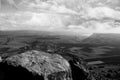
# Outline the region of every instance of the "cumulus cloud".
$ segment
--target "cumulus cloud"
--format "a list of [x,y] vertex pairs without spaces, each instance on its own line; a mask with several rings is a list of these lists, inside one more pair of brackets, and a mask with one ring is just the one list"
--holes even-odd
[[[89,8],[86,10],[86,15],[85,16],[90,18],[102,19],[102,18],[113,18],[113,19],[120,19],[118,16],[120,16],[120,12],[116,10],[112,9],[108,7],[95,7],[95,8]],[[87,16],[86,15],[87,15]]]
[[[59,30],[68,31],[82,33],[120,33],[119,31],[120,29],[119,25],[120,19],[120,11],[112,7],[119,2],[116,1],[115,3],[113,0],[90,0],[86,2],[86,0],[48,0],[44,1],[38,0],[22,0],[18,5],[19,9],[14,13],[0,13],[0,29],[3,30],[12,30],[12,29],[16,30],[23,29],[42,30],[54,30],[52,31]],[[119,6],[116,7],[119,8]],[[117,20],[117,25],[116,23]]]
[[[1,27],[0,25],[1,29],[5,30],[5,29],[9,30],[10,28],[10,30],[14,28],[15,29],[24,29],[39,30],[50,30],[59,29],[63,29],[69,24],[71,20],[70,21],[70,16],[66,15],[56,14],[44,13],[28,12],[16,12],[18,13],[10,14],[1,14],[0,19],[0,24],[2,25]],[[8,28],[7,26],[7,29],[5,25],[7,25],[10,27]]]
[[66,25],[64,24],[63,23],[62,17],[59,16],[54,14],[55,15],[53,15],[46,13],[32,13],[31,19],[27,21],[26,22],[27,25],[36,26],[42,26],[40,27],[44,29],[45,28],[52,28],[53,26],[53,28],[57,27],[58,28],[63,27]]
[[86,33],[120,33],[119,30],[120,32],[120,26],[119,28],[120,25],[117,25],[112,22],[99,22],[95,21],[92,21],[84,23],[80,25],[75,26],[77,25],[70,25],[69,28],[70,29],[79,31],[78,30],[81,32]]

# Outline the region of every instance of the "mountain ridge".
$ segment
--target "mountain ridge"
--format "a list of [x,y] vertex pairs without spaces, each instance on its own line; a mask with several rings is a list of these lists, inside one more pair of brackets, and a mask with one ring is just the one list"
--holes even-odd
[[95,33],[93,34],[87,38],[83,40],[82,39],[82,43],[85,43],[88,44],[86,43],[91,44],[101,44],[112,45],[116,45],[120,44],[120,33]]

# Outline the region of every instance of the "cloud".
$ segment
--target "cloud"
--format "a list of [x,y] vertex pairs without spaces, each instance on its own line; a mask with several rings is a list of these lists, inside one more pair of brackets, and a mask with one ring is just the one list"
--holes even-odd
[[69,29],[78,31],[84,33],[120,33],[120,26],[119,28],[120,24],[118,25],[114,24],[114,22],[101,22],[93,21],[89,21],[91,22],[87,22],[83,24],[79,25],[75,26],[77,25],[71,25],[68,27]]
[[90,18],[94,18],[98,19],[107,18],[120,19],[118,16],[120,16],[120,12],[115,10],[108,7],[97,7],[93,8],[88,8],[86,11],[86,15],[84,15]]
[[[119,22],[120,24],[120,11],[113,8],[104,4],[107,4],[107,2],[104,3],[104,1],[96,0],[90,0],[93,2],[89,2],[91,1],[85,3],[83,0],[83,2],[80,0],[58,0],[42,2],[37,0],[35,1],[31,0],[22,0],[18,5],[20,9],[20,10],[17,11],[13,13],[0,13],[0,29],[3,30],[13,30],[11,29],[17,30],[21,29],[23,30],[27,29],[32,30],[41,30],[62,31],[68,31],[80,33],[120,33],[119,31],[120,29],[119,24],[116,25],[116,21],[115,23],[116,19],[118,24]],[[93,7],[94,4],[100,2],[100,3],[104,5],[97,5]],[[109,3],[111,2],[109,1],[108,1]]]
[[[67,15],[56,14],[44,13],[28,12],[16,12],[18,13],[10,14],[1,14],[0,19],[1,19],[0,22],[1,26],[2,24],[1,29],[3,30],[7,29],[7,30],[11,29],[10,30],[14,28],[14,30],[17,29],[23,29],[38,30],[51,30],[60,29],[64,29],[69,23],[71,21],[69,16]],[[7,27],[6,29],[6,25],[10,26],[9,27],[9,28]]]
[[61,17],[57,15],[48,14],[46,13],[47,14],[43,13],[32,13],[32,15],[31,19],[26,22],[27,25],[36,26],[42,26],[42,28],[46,28],[44,27],[49,28],[58,26],[57,27],[57,28],[62,27],[64,27],[64,25],[62,21],[62,17]]

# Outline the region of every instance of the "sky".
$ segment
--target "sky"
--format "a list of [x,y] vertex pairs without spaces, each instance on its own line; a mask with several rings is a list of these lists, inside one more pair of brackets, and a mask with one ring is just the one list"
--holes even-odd
[[68,32],[82,34],[102,33],[120,33],[120,0],[0,0],[0,30],[29,30],[48,31],[62,31],[67,33]]

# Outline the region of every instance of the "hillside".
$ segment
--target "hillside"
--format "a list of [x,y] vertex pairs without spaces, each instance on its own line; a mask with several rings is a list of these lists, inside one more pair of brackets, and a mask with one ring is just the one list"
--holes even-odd
[[87,38],[82,41],[82,43],[88,44],[92,44],[105,45],[120,45],[120,34],[108,33],[95,33],[93,34]]

